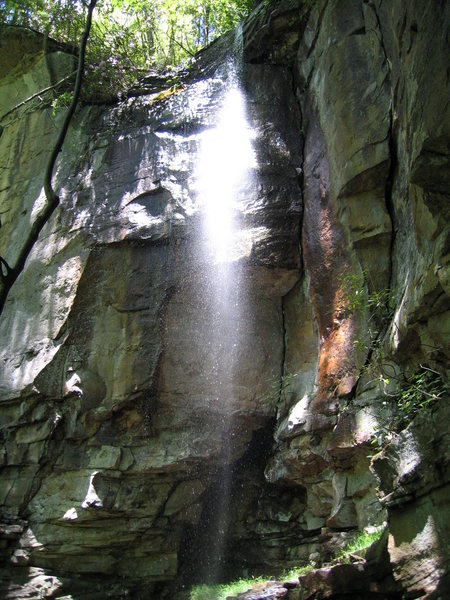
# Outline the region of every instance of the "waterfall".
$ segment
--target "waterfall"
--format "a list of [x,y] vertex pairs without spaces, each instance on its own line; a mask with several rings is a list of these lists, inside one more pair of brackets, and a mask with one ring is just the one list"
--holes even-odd
[[202,133],[199,153],[195,173],[197,195],[201,211],[201,239],[199,243],[200,262],[203,266],[203,303],[209,312],[208,319],[212,326],[203,342],[208,350],[203,373],[207,377],[210,393],[208,410],[218,421],[222,445],[219,459],[220,480],[208,534],[211,545],[209,554],[201,568],[200,579],[212,581],[220,579],[225,559],[232,479],[231,468],[237,454],[233,444],[233,430],[236,425],[233,416],[238,407],[236,403],[236,377],[246,329],[241,323],[248,317],[247,294],[243,272],[243,264],[250,254],[253,236],[243,225],[243,201],[245,197],[245,188],[257,164],[252,142],[254,136],[246,115],[245,97],[240,84],[242,60],[242,33],[239,28],[236,34],[236,53],[225,63],[223,84],[213,126]]

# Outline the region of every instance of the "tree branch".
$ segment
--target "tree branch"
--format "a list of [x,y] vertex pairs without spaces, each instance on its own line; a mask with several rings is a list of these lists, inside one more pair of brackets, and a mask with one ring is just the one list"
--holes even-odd
[[[37,216],[18,255],[15,266],[9,269],[5,278],[0,278],[0,314],[2,313],[8,294],[24,267],[27,259],[40,233],[58,205],[61,200],[52,187],[53,172],[58,155],[61,150],[72,118],[76,109],[79,100],[83,77],[86,47],[89,37],[92,20],[92,16],[97,0],[90,0],[85,26],[80,45],[80,50],[78,60],[78,65],[72,101],[48,161],[44,177],[44,190],[47,202],[43,209]],[[2,264],[8,264],[2,259]]]
[[0,117],[0,121],[2,120],[10,114],[32,100],[37,97],[49,91],[58,87],[62,84],[67,81],[75,75],[78,71],[74,71],[54,84],[47,87],[35,93],[18,104],[5,113]]
[[195,52],[193,52],[186,47],[174,37],[173,36],[173,40],[178,46],[192,57],[196,56],[195,55]]

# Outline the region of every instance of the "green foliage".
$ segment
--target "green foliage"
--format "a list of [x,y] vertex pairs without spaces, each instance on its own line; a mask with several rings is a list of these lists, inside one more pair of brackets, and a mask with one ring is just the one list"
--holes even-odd
[[316,568],[314,564],[309,563],[309,564],[300,567],[294,568],[284,571],[279,580],[292,580],[300,578],[298,577],[303,577]]
[[43,32],[47,32],[56,39],[66,42],[77,43],[82,31],[87,5],[79,0],[0,0],[0,22],[27,27]]
[[376,430],[372,433],[371,443],[373,450],[368,455],[369,460],[376,454],[382,450],[385,445],[389,442],[392,436],[392,432],[397,428],[394,420],[384,421],[380,422],[380,418],[378,416],[378,422]]
[[421,365],[420,369],[407,379],[399,392],[397,400],[400,422],[407,425],[416,415],[424,410],[428,409],[445,395],[449,394],[450,390],[450,386],[444,379],[442,375],[438,372]]
[[343,298],[344,309],[346,313],[352,313],[359,312],[367,315],[368,325],[368,331],[371,343],[379,338],[380,331],[385,323],[392,318],[393,308],[390,302],[390,289],[373,290],[369,291],[370,276],[366,270],[358,274],[350,274],[340,278],[340,282]]
[[227,597],[236,595],[240,593],[245,592],[251,589],[253,585],[266,581],[262,576],[257,578],[245,579],[241,579],[231,582],[223,584],[202,584],[194,586],[189,593],[189,600],[226,600]]
[[[276,579],[262,576],[257,578],[242,579],[222,584],[200,584],[193,587],[189,592],[188,600],[226,600],[227,597],[233,597],[239,594],[250,590],[254,587],[261,587],[257,584],[265,584]],[[364,531],[358,533],[333,559],[332,563],[349,563],[351,554],[359,554],[363,552],[376,541],[380,539],[384,528],[380,528],[375,531],[368,532]],[[276,578],[279,581],[293,580],[305,576],[317,567],[311,563],[300,567],[289,569]]]
[[[375,453],[380,451],[391,439],[393,434],[404,429],[418,414],[431,409],[439,401],[450,394],[450,385],[441,373],[420,364],[419,369],[410,376],[402,374],[391,379],[399,379],[400,387],[399,391],[391,393],[386,393],[394,404],[396,411],[389,420],[382,421],[378,414],[378,427],[374,432],[371,442]],[[389,379],[385,377],[384,382],[389,383]],[[382,403],[387,405],[387,400]]]
[[[359,273],[342,276],[340,280],[341,301],[340,306],[344,315],[357,314],[365,324],[364,331],[360,331],[359,335],[352,340],[355,351],[360,352],[367,362],[361,367],[361,372],[367,371],[374,362],[380,367],[385,360],[383,345],[383,335],[394,313],[390,298],[390,289],[377,290],[370,283],[370,277],[367,271],[360,271]],[[390,382],[385,378],[384,371],[380,368],[381,379],[385,386]]]
[[73,93],[69,92],[64,92],[55,98],[52,103],[52,110],[54,117],[61,109],[65,109],[69,107],[72,101],[73,97]]
[[[226,600],[227,597],[233,597],[241,593],[251,590],[254,586],[260,588],[262,584],[275,580],[274,578],[260,576],[255,578],[245,579],[240,579],[228,583],[220,584],[200,584],[195,586],[189,591],[188,600]],[[372,532],[362,531],[355,535],[345,547],[345,548],[335,555],[332,564],[349,562],[351,555],[364,553],[373,543],[381,538],[385,528],[381,527]],[[290,569],[282,573],[276,580],[281,581],[298,579],[305,576],[317,567],[313,562],[299,567]]]
[[[151,68],[165,68],[178,65],[193,56],[197,51],[234,26],[248,13],[254,4],[254,0],[99,0],[94,17],[87,53],[87,69],[84,93],[85,99],[103,101],[123,95],[140,76]],[[29,27],[49,35],[58,41],[78,46],[86,15],[86,0],[0,0],[0,22]]]
[[[397,415],[388,423],[380,424],[378,429],[374,434],[373,445],[380,449],[389,438],[391,432],[402,429],[421,411],[428,409],[444,395],[449,393],[449,385],[440,373],[424,365],[419,368],[416,372],[409,376],[404,373],[396,373],[394,369],[390,369],[390,365],[383,351],[381,334],[393,314],[393,308],[390,302],[390,294],[388,289],[369,292],[367,271],[359,275],[347,275],[341,279],[341,286],[345,310],[351,312],[360,311],[367,315],[368,325],[367,330],[368,338],[355,340],[355,345],[363,346],[369,354],[372,366],[376,366],[379,373],[379,379],[385,389],[385,395],[394,398],[397,408]],[[390,384],[395,381],[398,391],[392,392],[387,391]]]
[[381,528],[369,533],[365,531],[360,532],[335,556],[335,560],[340,563],[345,563],[349,561],[351,555],[355,554],[358,555],[366,550],[376,541],[380,539],[383,533],[383,529]]
[[342,291],[346,312],[356,312],[354,311],[365,309],[368,303],[368,293],[367,288],[365,285],[365,280],[364,273],[359,274],[350,274],[340,277],[339,280]]
[[[255,586],[259,587],[275,579],[261,576],[247,579],[242,578],[231,582],[220,584],[200,584],[193,587],[190,591],[188,596],[189,600],[226,600],[227,597],[234,596],[250,590]],[[305,575],[314,569],[314,565],[308,564],[308,565],[286,571],[277,579],[281,581],[297,579],[301,576]]]

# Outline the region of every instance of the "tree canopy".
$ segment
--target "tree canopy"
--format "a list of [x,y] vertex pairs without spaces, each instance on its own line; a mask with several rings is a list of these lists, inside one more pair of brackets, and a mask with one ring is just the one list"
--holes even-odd
[[[99,0],[94,16],[87,53],[87,64],[96,70],[95,82],[98,88],[103,88],[103,94],[120,94],[142,73],[152,68],[168,68],[185,62],[200,49],[237,24],[255,4],[255,0]],[[28,27],[47,34],[55,40],[77,46],[85,23],[88,2],[84,0],[0,0],[0,22]]]

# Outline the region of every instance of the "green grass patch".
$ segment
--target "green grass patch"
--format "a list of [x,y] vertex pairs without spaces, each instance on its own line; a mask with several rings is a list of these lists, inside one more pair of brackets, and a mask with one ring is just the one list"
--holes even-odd
[[308,564],[300,567],[294,568],[284,572],[279,579],[282,581],[285,580],[290,580],[297,579],[302,576],[304,576],[315,569],[315,568],[312,564]]
[[[200,584],[193,587],[190,591],[188,597],[189,600],[226,600],[227,597],[232,597],[244,592],[248,591],[257,586],[260,590],[262,585],[270,582],[270,578],[261,576],[248,579],[241,579],[227,583],[221,584]],[[368,533],[363,530],[347,544],[335,557],[333,563],[339,562],[344,563],[348,561],[351,554],[358,554],[364,551],[382,536],[383,529]],[[292,580],[306,575],[317,567],[311,564],[308,564],[297,568],[293,568],[283,572],[280,577],[275,578],[279,581]]]
[[383,528],[374,532],[369,533],[362,531],[352,540],[347,544],[343,550],[336,555],[336,559],[343,563],[351,554],[358,554],[364,551],[373,544],[373,543],[381,538],[383,532]]
[[[190,591],[188,596],[189,600],[226,600],[227,597],[233,596],[250,590],[259,584],[258,588],[261,588],[261,584],[270,583],[271,578],[262,576],[254,578],[242,579],[222,584],[200,584],[193,587]],[[293,580],[305,575],[314,569],[313,565],[308,564],[304,566],[287,570],[282,573],[282,575],[276,578],[278,581]]]
[[251,589],[254,584],[266,582],[266,579],[262,577],[246,579],[241,579],[231,582],[223,584],[202,584],[194,586],[190,591],[189,600],[226,600],[227,597],[236,595],[240,593],[245,592]]

